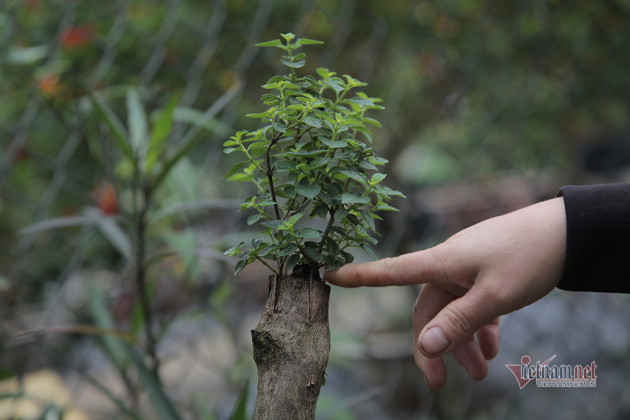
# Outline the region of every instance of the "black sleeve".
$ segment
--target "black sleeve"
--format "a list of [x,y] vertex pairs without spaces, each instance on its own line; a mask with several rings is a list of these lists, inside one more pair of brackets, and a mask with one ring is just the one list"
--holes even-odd
[[557,287],[563,290],[630,293],[630,184],[606,184],[608,185],[566,186],[560,189],[558,195],[564,198],[567,228],[567,248],[564,275]]

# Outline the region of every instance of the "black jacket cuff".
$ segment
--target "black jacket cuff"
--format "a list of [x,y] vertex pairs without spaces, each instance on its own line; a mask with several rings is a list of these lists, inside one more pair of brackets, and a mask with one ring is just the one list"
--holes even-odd
[[559,190],[558,195],[564,197],[567,231],[567,244],[564,275],[557,287],[563,290],[630,293],[630,184],[605,184],[607,185],[565,186]]

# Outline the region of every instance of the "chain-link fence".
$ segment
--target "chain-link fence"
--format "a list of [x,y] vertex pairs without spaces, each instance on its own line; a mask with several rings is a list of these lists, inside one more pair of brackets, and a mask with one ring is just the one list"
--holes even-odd
[[[225,183],[221,177],[233,162],[221,154],[223,140],[236,130],[253,124],[241,116],[259,110],[260,85],[279,70],[275,53],[253,45],[288,31],[326,42],[308,50],[306,72],[323,66],[369,83],[368,93],[384,98],[385,110],[376,115],[384,127],[375,132],[375,147],[390,160],[390,180],[410,198],[397,203],[402,212],[383,221],[378,253],[385,256],[429,246],[472,223],[552,196],[563,183],[626,181],[630,101],[626,74],[629,7],[622,2],[467,2],[232,0],[126,0],[99,2],[92,0],[5,0],[0,6],[0,332],[2,376],[20,378],[23,394],[13,389],[0,404],[0,418],[10,418],[20,400],[29,400],[38,416],[73,404],[88,418],[146,417],[158,418],[160,396],[143,381],[143,370],[129,371],[134,356],[118,344],[146,345],[143,311],[135,286],[138,231],[133,170],[115,143],[116,128],[98,116],[98,108],[125,127],[135,125],[130,116],[140,103],[151,126],[172,99],[177,101],[164,158],[186,146],[186,152],[152,196],[146,233],[146,262],[160,374],[169,397],[185,418],[230,418],[242,389],[255,390],[255,369],[250,359],[249,330],[256,324],[266,292],[265,270],[252,266],[233,279],[231,263],[221,252],[247,233],[245,221],[237,211],[246,188]],[[561,418],[622,418],[630,405],[625,393],[629,336],[624,327],[630,314],[625,296],[557,293],[503,320],[502,350],[486,381],[476,384],[454,366],[445,391],[429,392],[413,364],[409,315],[416,293],[408,289],[334,291],[331,305],[332,355],[318,414],[321,419],[496,418],[548,417]],[[542,361],[554,354],[566,364],[598,363],[598,388],[583,390],[519,388],[504,364],[518,363],[523,354]],[[71,394],[56,405],[28,395],[47,369],[57,373]]]

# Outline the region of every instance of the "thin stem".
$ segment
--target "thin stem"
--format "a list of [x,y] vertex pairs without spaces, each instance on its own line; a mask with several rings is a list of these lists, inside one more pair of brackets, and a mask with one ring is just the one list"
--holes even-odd
[[262,258],[258,256],[255,256],[255,258],[268,268],[274,273],[279,276],[280,276],[282,272],[279,268],[278,270],[275,269]]
[[[273,178],[273,168],[271,165],[271,151],[272,147],[276,144],[279,138],[280,133],[272,138],[267,148],[266,153],[266,163],[267,167],[265,172],[268,180],[271,197],[274,203],[274,212],[277,220],[282,220],[282,215],[280,211],[277,199]],[[282,257],[277,260],[278,267],[277,271],[272,269],[268,264],[261,260],[266,266],[279,275],[284,272],[284,267],[285,261]],[[282,231],[280,231],[281,238],[284,238]]]
[[140,301],[142,312],[143,321],[146,338],[146,346],[145,350],[150,362],[150,368],[159,383],[159,361],[156,351],[156,342],[152,326],[152,315],[148,293],[148,289],[146,281],[146,274],[145,257],[146,251],[145,247],[147,218],[148,208],[151,194],[149,188],[144,187],[142,192],[143,194],[143,199],[138,216],[136,230],[137,238],[136,261],[136,274],[135,278],[137,291]]
[[77,369],[77,372],[91,384],[95,388],[106,396],[122,411],[130,418],[137,420],[141,420],[141,417],[126,406],[124,402],[111,391],[108,387],[104,385],[99,381],[87,372],[81,369]]
[[324,247],[326,239],[327,239],[330,233],[330,231],[334,223],[334,214],[336,210],[336,208],[329,208],[329,212],[330,216],[326,227],[324,232],[323,233],[318,249],[318,253],[322,254],[321,253]]
[[271,197],[274,202],[274,210],[277,220],[281,220],[282,218],[279,207],[277,201],[274,183],[273,180],[273,169],[271,165],[271,150],[278,140],[278,136],[274,136],[271,140],[267,148],[266,153],[266,161],[267,167],[265,172],[268,179]]

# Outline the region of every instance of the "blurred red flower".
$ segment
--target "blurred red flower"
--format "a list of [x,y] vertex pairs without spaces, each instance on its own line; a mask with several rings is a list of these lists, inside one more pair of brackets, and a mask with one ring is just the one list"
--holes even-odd
[[77,48],[86,45],[90,43],[94,37],[94,31],[92,27],[88,25],[83,25],[81,26],[72,26],[64,29],[61,34],[60,38],[60,42],[62,47],[68,49]]
[[112,215],[119,214],[120,210],[118,200],[114,186],[111,183],[105,182],[98,186],[95,192],[97,204],[102,213],[108,215]]
[[52,73],[47,73],[40,78],[37,82],[38,88],[44,95],[49,96],[53,96],[59,93],[61,90],[60,78],[58,74]]

